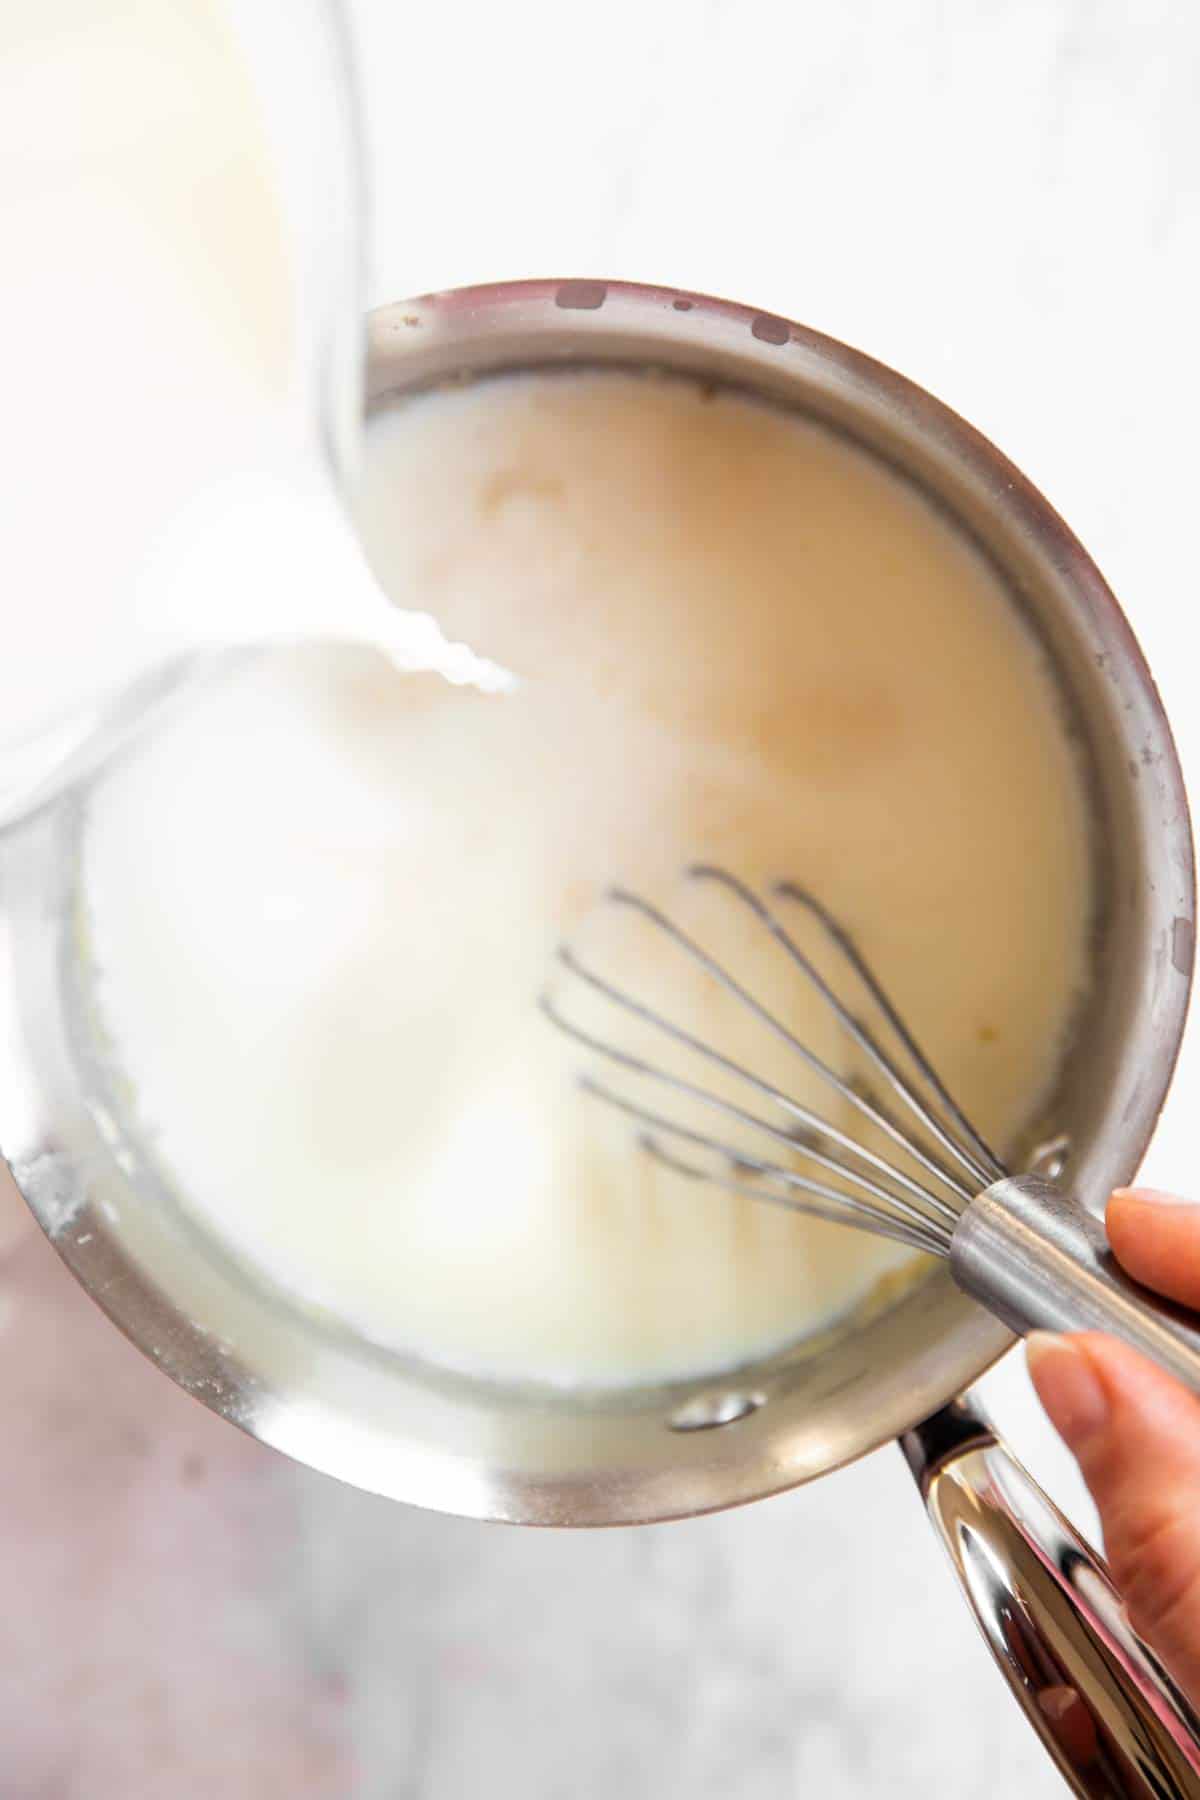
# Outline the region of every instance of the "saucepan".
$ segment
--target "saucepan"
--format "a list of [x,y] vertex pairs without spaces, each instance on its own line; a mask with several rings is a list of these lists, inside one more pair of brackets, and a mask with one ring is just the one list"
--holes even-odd
[[[1004,1448],[965,1391],[1013,1341],[939,1270],[817,1345],[801,1345],[726,1378],[578,1398],[456,1376],[371,1345],[265,1289],[173,1203],[127,1137],[74,974],[79,923],[75,849],[88,794],[75,789],[0,837],[0,1143],[20,1188],[66,1264],[112,1319],[164,1372],[222,1416],[297,1459],[382,1495],[463,1515],[530,1524],[591,1526],[671,1519],[750,1501],[810,1480],[897,1437],[996,1659],[1068,1782],[1079,1795],[1182,1795],[1200,1793],[1200,1724],[1130,1626],[1102,1565]],[[1096,926],[1095,978],[1074,1048],[1044,1117],[1032,1122],[1021,1160],[1066,1167],[1072,1192],[1093,1210],[1136,1171],[1163,1101],[1182,1034],[1190,981],[1195,896],[1189,814],[1168,723],[1130,628],[1095,566],[1046,501],[990,443],[914,384],[838,342],[775,316],[685,292],[595,280],[521,282],[443,293],[381,309],[369,321],[368,404],[496,372],[567,365],[661,367],[732,385],[829,423],[907,474],[990,558],[1049,654],[1089,771],[1103,906]]]

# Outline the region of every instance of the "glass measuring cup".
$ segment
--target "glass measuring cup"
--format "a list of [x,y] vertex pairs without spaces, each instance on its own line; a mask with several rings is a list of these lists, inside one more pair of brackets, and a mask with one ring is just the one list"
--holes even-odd
[[470,658],[451,659],[431,620],[390,607],[378,592],[340,502],[355,461],[361,390],[361,187],[355,103],[340,13],[330,0],[181,0],[167,9],[143,0],[113,12],[80,0],[49,0],[19,20],[0,81],[0,120],[12,270],[0,306],[7,356],[5,454],[7,613],[0,683],[0,826],[21,818],[91,768],[173,694],[250,647],[283,640],[328,639],[377,644],[404,666],[439,667],[453,679],[472,679]]

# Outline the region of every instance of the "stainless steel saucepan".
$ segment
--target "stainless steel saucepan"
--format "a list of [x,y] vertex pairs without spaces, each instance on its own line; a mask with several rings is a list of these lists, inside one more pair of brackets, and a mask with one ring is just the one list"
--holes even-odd
[[[126,1139],[104,1068],[94,1059],[74,977],[75,849],[82,796],[69,796],[0,837],[0,1144],[21,1189],[70,1270],[145,1355],[214,1410],[287,1454],[358,1485],[415,1504],[482,1518],[564,1526],[668,1519],[744,1502],[807,1481],[897,1437],[993,1652],[1058,1766],[1079,1795],[1178,1796],[1200,1793],[1200,1725],[1132,1631],[1100,1563],[1004,1449],[964,1391],[1011,1343],[1003,1328],[964,1298],[943,1269],[819,1348],[785,1352],[731,1378],[586,1399],[461,1379],[373,1347],[264,1291],[178,1210]],[[1168,723],[1129,627],[1093,563],[1043,498],[991,445],[929,395],[868,358],[788,321],[701,296],[603,281],[540,281],[457,291],[383,309],[370,320],[369,401],[504,370],[567,365],[659,366],[738,386],[834,425],[906,473],[989,554],[1050,655],[1090,766],[1104,898],[1094,991],[1061,1087],[1026,1148],[1051,1132],[1067,1141],[1071,1190],[1093,1209],[1136,1171],[1163,1101],[1183,1029],[1190,980],[1195,894],[1187,805]]]

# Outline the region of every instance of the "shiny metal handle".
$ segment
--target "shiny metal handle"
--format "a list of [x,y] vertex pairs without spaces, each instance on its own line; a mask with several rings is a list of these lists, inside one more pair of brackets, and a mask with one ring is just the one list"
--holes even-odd
[[1093,1329],[1110,1333],[1142,1352],[1194,1390],[1200,1392],[1200,1336],[1196,1316],[1168,1303],[1124,1274],[1109,1250],[1102,1224],[1061,1191],[1040,1178],[1029,1176],[998,1181],[968,1207],[954,1232],[950,1253],[951,1269],[959,1285],[1020,1335],[1037,1328],[1061,1331]]
[[990,1650],[1023,1710],[1074,1793],[1092,1800],[1194,1800],[1200,1793],[1200,1719],[1129,1623],[1124,1607],[1101,1561],[1003,1445],[972,1401],[964,1398],[906,1433],[899,1442]]

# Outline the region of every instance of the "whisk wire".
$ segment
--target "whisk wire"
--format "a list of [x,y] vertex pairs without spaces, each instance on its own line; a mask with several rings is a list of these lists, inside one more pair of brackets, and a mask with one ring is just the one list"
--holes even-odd
[[[589,987],[778,1104],[800,1126],[896,1184],[900,1192],[882,1188],[859,1170],[824,1155],[817,1146],[716,1094],[592,1034],[565,1017],[547,994],[541,998],[542,1011],[563,1031],[585,1047],[635,1074],[648,1078],[744,1124],[759,1129],[785,1145],[793,1154],[806,1156],[839,1173],[920,1220],[927,1220],[929,1207],[951,1222],[957,1217],[956,1210],[881,1156],[750,1070],[590,970],[565,946],[559,953],[560,963]],[[636,1112],[635,1104],[629,1101],[622,1110]],[[662,1119],[652,1121],[665,1129]]]
[[731,1154],[728,1146],[700,1131],[680,1124],[627,1099],[588,1075],[580,1079],[581,1089],[645,1126],[660,1130],[734,1162],[736,1167],[755,1171],[774,1181],[781,1181],[790,1191],[785,1195],[764,1187],[746,1185],[683,1162],[664,1151],[654,1138],[644,1132],[639,1136],[639,1146],[677,1173],[799,1212],[886,1235],[932,1253],[943,1253],[950,1240],[949,1230],[904,1222],[869,1202],[846,1196],[842,1191],[748,1153]]
[[[919,1128],[905,1127],[872,1092],[864,1093],[830,1066],[696,940],[651,903],[619,886],[608,890],[608,901],[637,912],[800,1058],[803,1063],[922,1174],[915,1176],[885,1153],[861,1142],[762,1076],[591,968],[564,944],[557,954],[562,969],[605,1001],[760,1095],[786,1115],[786,1126],[622,1047],[573,1022],[549,993],[539,1003],[552,1024],[580,1045],[628,1072],[786,1149],[790,1162],[808,1163],[818,1177],[669,1117],[587,1074],[580,1086],[638,1123],[640,1148],[675,1174],[816,1217],[856,1227],[920,1250],[945,1255],[961,1209],[1006,1172],[1002,1164],[947,1091],[852,938],[809,891],[791,882],[778,883],[772,894],[804,910],[863,988],[915,1072],[919,1087],[847,1004],[769,905],[734,874],[700,862],[687,871],[689,879],[716,884],[760,923],[817,994]],[[714,1167],[698,1166],[673,1150],[676,1144],[689,1144],[715,1159]]]
[[652,1136],[644,1133],[638,1142],[646,1154],[678,1175],[715,1186],[729,1193],[773,1205],[779,1208],[890,1239],[907,1247],[938,1255],[944,1254],[948,1239],[901,1224],[879,1209],[862,1204],[860,1208],[848,1210],[844,1196],[837,1190],[796,1175],[790,1185],[792,1189],[803,1187],[804,1198],[798,1198],[795,1191],[780,1193],[767,1186],[753,1185],[691,1165],[665,1151]]
[[[971,1167],[978,1181],[986,1184],[1001,1178],[1005,1172],[1003,1164],[957,1103],[916,1041],[852,937],[829,913],[813,894],[792,881],[778,883],[773,893],[804,908],[819,924],[862,982],[929,1089],[950,1115],[955,1125],[972,1146],[978,1162]],[[938,1130],[936,1119],[927,1120],[930,1130]]]
[[[719,883],[755,913],[792,962],[822,996],[848,1034],[896,1094],[944,1150],[961,1165],[977,1188],[997,1178],[988,1168],[995,1160],[984,1144],[982,1148],[987,1161],[982,1164],[956,1141],[873,1037],[866,1031],[768,906],[746,884],[727,871],[711,865],[697,864],[687,870],[688,878]],[[842,927],[835,926],[823,908],[810,904],[804,890],[781,883],[775,890],[807,908],[865,984],[890,1024],[899,1026],[902,1041],[922,1074],[933,1072],[927,1060],[912,1041],[881,986]],[[935,1092],[942,1087],[934,1074]],[[957,1118],[958,1108],[948,1103]],[[973,1142],[976,1134],[967,1127]]]
[[[863,1095],[817,1055],[691,937],[652,904],[622,888],[609,889],[608,898],[613,903],[634,909],[670,937],[687,955],[741,1002],[800,1057],[810,1070],[835,1089],[846,1102],[966,1205],[974,1193],[929,1150],[904,1132],[874,1101]],[[923,1195],[953,1217],[954,1209],[923,1189]],[[745,898],[749,891],[739,889],[730,877],[731,891]],[[756,905],[755,910],[766,924],[771,916]],[[834,1008],[843,1024],[849,1021],[842,1008]],[[818,990],[832,1000],[823,983]],[[707,1048],[691,1040],[697,1049]]]

